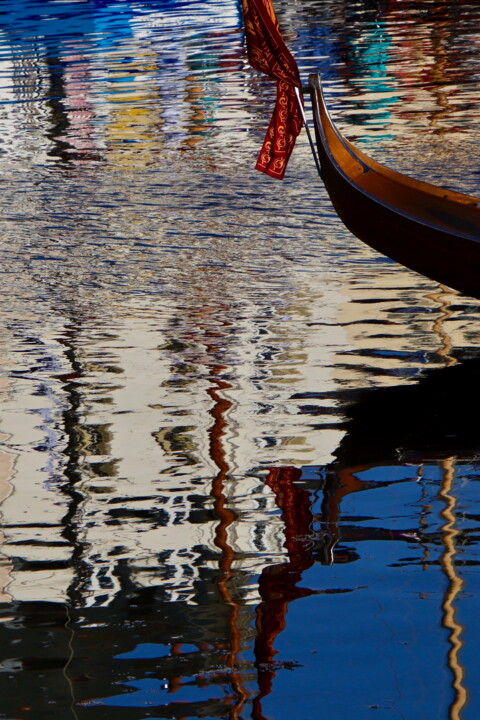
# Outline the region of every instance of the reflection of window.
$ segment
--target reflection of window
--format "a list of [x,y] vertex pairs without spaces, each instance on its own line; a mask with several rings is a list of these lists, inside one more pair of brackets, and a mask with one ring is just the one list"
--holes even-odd
[[186,464],[193,465],[199,462],[193,453],[197,449],[192,437],[188,434],[195,430],[195,426],[184,426],[180,426],[163,428],[152,434],[155,439],[167,455],[178,455],[184,459]]

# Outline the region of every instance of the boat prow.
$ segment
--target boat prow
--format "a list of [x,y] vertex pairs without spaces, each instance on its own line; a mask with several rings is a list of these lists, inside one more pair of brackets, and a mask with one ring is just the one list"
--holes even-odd
[[418,273],[467,295],[480,299],[480,199],[452,191],[414,179],[384,166],[371,159],[343,137],[330,118],[324,99],[319,75],[310,75],[309,84],[312,101],[316,139],[322,178],[335,210],[348,229],[361,240],[376,250]]

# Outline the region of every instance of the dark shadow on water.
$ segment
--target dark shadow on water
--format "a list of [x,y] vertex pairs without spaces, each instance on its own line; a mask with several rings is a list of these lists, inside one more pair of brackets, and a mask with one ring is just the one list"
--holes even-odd
[[476,457],[480,450],[480,433],[474,417],[480,396],[480,358],[473,358],[457,364],[428,372],[416,383],[408,386],[397,386],[346,394],[337,398],[346,402],[346,434],[335,454],[340,468],[372,463],[376,464],[415,461],[446,457]]

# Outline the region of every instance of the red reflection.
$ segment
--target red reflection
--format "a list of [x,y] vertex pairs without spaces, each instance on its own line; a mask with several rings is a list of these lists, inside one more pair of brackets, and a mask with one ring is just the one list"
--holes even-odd
[[271,692],[273,679],[275,675],[274,657],[276,653],[273,646],[275,639],[285,626],[285,619],[289,602],[298,598],[307,597],[315,592],[309,589],[297,587],[303,572],[314,564],[313,545],[311,536],[314,517],[311,510],[311,502],[309,493],[294,483],[301,477],[301,470],[293,467],[271,468],[265,483],[274,491],[276,503],[282,512],[282,517],[285,527],[285,545],[288,555],[288,562],[263,568],[259,581],[259,593],[262,599],[256,611],[256,623],[257,635],[254,648],[258,677],[259,694],[253,700],[252,717],[256,720],[264,720],[261,699]]

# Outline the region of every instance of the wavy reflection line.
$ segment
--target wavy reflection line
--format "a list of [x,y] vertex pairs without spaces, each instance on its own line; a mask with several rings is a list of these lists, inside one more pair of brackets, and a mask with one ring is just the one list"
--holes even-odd
[[450,115],[454,114],[458,109],[458,105],[450,104],[448,86],[449,81],[448,72],[449,60],[447,52],[448,47],[452,35],[451,26],[448,20],[443,20],[440,18],[431,24],[431,42],[433,57],[433,64],[430,75],[433,82],[432,94],[436,101],[436,103],[440,109],[435,111],[430,114],[430,122],[435,134],[442,135],[455,130],[458,128],[445,126],[441,127],[438,121],[443,121],[448,120]]
[[448,580],[448,584],[442,605],[443,616],[442,624],[449,632],[450,650],[448,654],[448,664],[453,677],[452,686],[454,693],[454,699],[449,708],[449,720],[461,720],[461,712],[467,701],[467,691],[463,684],[464,670],[460,660],[460,653],[463,643],[461,638],[463,627],[456,617],[455,601],[462,589],[464,582],[457,572],[455,564],[455,558],[457,553],[456,544],[456,539],[459,532],[455,526],[456,522],[455,510],[457,501],[452,493],[454,477],[454,458],[447,458],[441,462],[442,474],[442,482],[439,496],[445,501],[445,508],[440,512],[446,523],[442,526],[442,541],[445,549],[440,559],[440,563]]
[[[221,598],[230,608],[229,624],[230,642],[230,648],[226,661],[227,667],[233,669],[237,667],[241,643],[241,636],[239,628],[239,605],[234,599],[228,586],[229,580],[233,577],[232,566],[235,553],[228,541],[228,528],[237,518],[237,514],[227,506],[227,500],[224,490],[224,484],[230,469],[223,444],[223,439],[228,424],[226,416],[233,403],[222,396],[222,391],[232,388],[231,384],[217,376],[225,367],[221,366],[213,366],[210,380],[215,385],[207,389],[207,393],[214,403],[210,413],[214,421],[209,430],[209,445],[211,458],[219,470],[212,482],[211,494],[214,499],[214,511],[219,520],[215,533],[214,543],[221,550],[221,556],[219,564],[220,574],[217,585]],[[229,712],[229,717],[233,720],[237,720],[243,707],[249,696],[242,683],[240,675],[236,670],[230,676],[233,689],[238,698]]]
[[62,674],[65,680],[69,692],[70,708],[71,713],[74,720],[78,720],[78,716],[75,707],[76,703],[74,687],[72,679],[69,675],[69,668],[75,657],[74,645],[75,635],[75,630],[72,624],[72,618],[69,607],[66,603],[65,607],[66,617],[66,621],[64,625],[65,630],[69,633],[67,646],[68,652],[67,660],[62,670]]
[[65,478],[62,490],[69,501],[68,510],[62,519],[63,530],[62,535],[72,547],[71,561],[74,572],[67,594],[71,608],[81,605],[92,570],[84,558],[86,542],[82,537],[82,514],[84,510],[85,497],[79,488],[82,478],[82,460],[85,450],[83,442],[85,433],[80,417],[82,398],[78,386],[79,379],[85,374],[81,360],[77,357],[76,340],[81,330],[80,326],[72,326],[59,341],[64,348],[65,356],[71,364],[71,373],[56,376],[62,382],[66,400],[66,406],[63,413],[63,421],[66,443],[64,454],[66,459],[63,473]]
[[254,649],[259,691],[253,701],[252,716],[253,720],[265,720],[262,707],[262,700],[271,693],[276,672],[274,641],[286,624],[285,619],[290,601],[312,595],[316,591],[296,586],[302,577],[303,572],[314,564],[312,533],[312,525],[314,520],[309,493],[294,483],[301,477],[301,470],[294,467],[271,468],[265,482],[274,492],[276,504],[282,512],[281,518],[284,524],[285,540],[284,546],[287,550],[288,562],[278,565],[267,566],[263,569],[259,581],[259,592],[261,599],[256,611],[256,624],[257,634]]
[[324,499],[322,503],[322,523],[329,540],[325,543],[323,555],[323,563],[330,565],[334,563],[334,550],[341,538],[339,526],[340,510],[340,506],[344,497],[349,494],[365,490],[366,487],[362,480],[357,478],[355,475],[371,468],[371,465],[359,465],[345,468],[339,468],[333,481],[327,483],[324,489]]
[[[2,520],[1,504],[13,493],[13,486],[12,482],[16,473],[15,469],[17,458],[13,453],[4,450],[0,450],[0,520]],[[13,563],[11,559],[0,550],[0,603],[10,603],[13,599],[7,589],[12,579]],[[7,539],[3,532],[4,531],[0,531],[0,549],[6,543]],[[5,441],[8,437],[5,433],[0,433],[0,441]]]
[[423,549],[423,555],[421,560],[422,568],[425,571],[429,569],[430,563],[429,563],[431,552],[430,544],[426,540],[429,524],[428,516],[432,509],[426,486],[423,482],[424,476],[424,466],[420,465],[417,472],[417,480],[420,484],[420,493],[419,504],[421,508],[419,518],[419,541],[420,545]]
[[427,294],[426,297],[439,305],[439,313],[433,324],[432,330],[439,338],[441,346],[437,352],[445,361],[446,366],[456,365],[457,361],[451,354],[453,348],[453,344],[449,335],[444,328],[444,322],[450,318],[453,314],[448,297],[451,292],[446,286],[440,284],[436,292]]
[[83,450],[81,440],[83,436],[80,418],[81,396],[78,390],[78,378],[84,374],[83,366],[76,353],[75,341],[80,330],[80,326],[73,326],[65,331],[65,335],[60,341],[71,367],[71,373],[61,375],[57,377],[62,383],[66,398],[66,406],[63,413],[63,424],[66,438],[64,476],[63,492],[69,499],[68,509],[62,520],[63,528],[62,535],[72,546],[71,564],[74,571],[71,583],[67,590],[68,599],[65,603],[66,621],[64,626],[68,634],[68,646],[67,659],[62,671],[68,690],[72,717],[77,720],[75,690],[69,669],[75,658],[75,627],[72,616],[72,611],[81,604],[84,590],[87,580],[91,573],[84,559],[85,541],[81,539],[80,520],[84,498],[82,493],[77,488],[82,476],[81,469],[81,461]]

